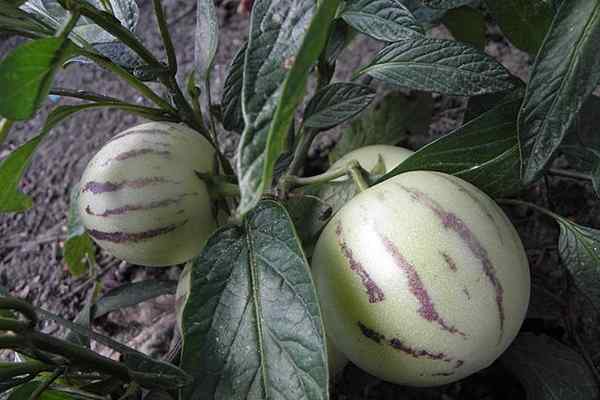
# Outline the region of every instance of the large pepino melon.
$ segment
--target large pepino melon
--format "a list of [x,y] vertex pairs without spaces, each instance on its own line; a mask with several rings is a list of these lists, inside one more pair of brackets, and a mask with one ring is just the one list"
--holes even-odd
[[162,122],[153,122],[134,127],[114,136],[90,161],[81,179],[79,205],[82,220],[89,234],[98,245],[114,256],[134,264],[150,266],[166,266],[184,262],[199,254],[205,241],[216,227],[207,186],[199,177],[197,173],[209,174],[213,172],[215,150],[204,137],[184,125]]

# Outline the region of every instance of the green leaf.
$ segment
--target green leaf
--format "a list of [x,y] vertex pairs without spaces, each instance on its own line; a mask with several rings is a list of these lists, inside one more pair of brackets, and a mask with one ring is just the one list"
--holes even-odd
[[508,71],[500,64],[488,55],[471,47],[455,41],[422,37],[417,37],[389,45],[380,51],[371,63],[362,69],[358,74],[365,74],[388,83],[413,89],[438,92],[450,95],[469,96],[508,90],[513,87]]
[[597,385],[591,372],[582,356],[570,348],[547,336],[538,336],[528,333],[520,335],[504,354],[501,359],[503,365],[511,371],[524,385],[527,395],[527,400],[589,400],[596,399],[598,395]]
[[526,94],[519,117],[519,138],[523,161],[522,178],[525,183],[530,183],[537,178],[560,144],[569,129],[576,119],[577,114],[600,80],[600,2],[585,0],[564,1],[539,52],[531,72]]
[[[31,396],[39,386],[43,384],[42,380],[37,380],[26,383],[12,391],[6,400],[30,400]],[[72,400],[75,398],[65,393],[54,390],[45,390],[36,400]]]
[[217,51],[219,40],[219,29],[214,0],[197,0],[196,15],[195,48],[195,66],[200,82],[209,79],[210,73]]
[[18,47],[0,63],[0,115],[13,120],[25,120],[32,117],[48,94],[55,74],[63,62],[75,54],[76,49],[70,41],[57,38],[46,38],[28,42]]
[[0,213],[5,212],[21,212],[26,210],[32,206],[32,200],[19,191],[18,186],[22,177],[29,165],[33,154],[42,140],[56,125],[77,112],[97,108],[109,108],[113,107],[122,108],[118,103],[112,102],[99,102],[95,103],[67,106],[60,106],[55,109],[49,114],[39,135],[34,137],[7,156],[0,164]]
[[79,197],[79,184],[76,184],[71,191],[69,212],[68,214],[67,239],[64,245],[64,258],[69,270],[73,276],[78,277],[87,272],[87,257],[93,258],[95,254],[95,248],[93,242],[87,234],[81,220],[78,201]]
[[386,42],[395,42],[415,35],[424,33],[423,27],[418,24],[415,18],[409,10],[398,0],[348,0],[341,15],[342,19],[356,30],[375,39]]
[[243,73],[244,61],[247,45],[245,42],[234,56],[224,83],[222,99],[223,119],[223,125],[226,130],[242,133],[245,125],[242,111],[241,96],[243,84]]
[[315,195],[302,195],[291,197],[286,200],[284,204],[291,218],[300,239],[305,248],[314,245],[320,232],[325,226],[333,214],[333,210],[331,206]]
[[435,9],[439,9],[448,10],[456,8],[470,4],[475,2],[475,0],[422,0],[423,4],[428,7]]
[[465,6],[449,10],[443,20],[444,25],[449,29],[455,39],[462,42],[470,44],[479,49],[483,50],[487,41],[486,36],[486,23],[484,15],[473,7]]
[[553,20],[554,12],[548,1],[544,0],[484,0],[487,7],[498,23],[502,31],[507,37],[513,45],[535,56],[537,53]]
[[133,306],[143,302],[157,297],[162,295],[175,294],[177,283],[176,281],[146,280],[141,282],[128,283],[111,290],[100,298],[93,307],[92,314],[93,318],[98,318],[111,312],[117,310]]
[[307,105],[304,115],[304,125],[309,128],[328,129],[340,124],[350,119],[359,113],[369,105],[375,97],[375,91],[367,86],[352,83],[338,82],[329,85],[317,92]]
[[242,92],[243,111],[246,124],[238,152],[238,169],[241,198],[238,212],[243,215],[258,203],[264,191],[270,187],[275,163],[286,147],[286,138],[296,110],[303,97],[309,72],[318,58],[328,39],[329,27],[339,4],[339,0],[322,1],[316,11],[313,1],[290,0],[285,2],[272,0],[260,0],[253,5],[250,37],[244,67],[244,84]]
[[333,64],[337,59],[341,53],[352,41],[356,37],[356,32],[346,23],[341,19],[335,19],[332,24],[330,31],[330,35],[325,49],[324,58],[329,64]]
[[379,182],[401,173],[416,170],[431,170],[443,172],[457,176],[473,184],[493,197],[514,194],[520,189],[519,168],[520,162],[518,144],[516,133],[516,119],[521,101],[519,96],[511,95],[500,104],[491,110],[472,120],[454,131],[422,148],[393,170],[380,179]]
[[400,92],[392,92],[385,95],[381,100],[377,102],[359,119],[352,122],[350,127],[344,130],[340,139],[329,155],[330,161],[335,161],[351,151],[364,146],[378,144],[386,144],[393,145],[397,144],[408,135],[412,134],[416,135],[426,133],[432,118],[433,108],[433,99],[429,93],[419,93],[407,96]]
[[328,399],[327,364],[323,330],[317,298],[308,265],[289,216],[279,203],[267,200],[259,203],[245,218],[241,226],[229,226],[220,229],[210,238],[200,256],[194,261],[191,280],[191,290],[183,314],[183,338],[182,368],[196,378],[192,389],[184,398],[188,400],[204,399],[223,400],[242,398],[251,400],[266,399]]
[[560,233],[558,246],[561,259],[564,265],[570,272],[576,285],[585,293],[594,304],[597,309],[600,309],[600,230],[578,225],[564,218],[555,215],[555,218],[560,227]]

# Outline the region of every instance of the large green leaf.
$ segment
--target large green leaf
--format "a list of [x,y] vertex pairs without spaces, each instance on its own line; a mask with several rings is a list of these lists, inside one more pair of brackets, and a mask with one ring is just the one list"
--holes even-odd
[[63,252],[65,261],[72,275],[76,277],[80,276],[87,271],[87,257],[93,258],[95,254],[95,247],[89,235],[85,232],[85,228],[82,223],[80,214],[78,201],[79,197],[79,183],[71,189],[70,204],[68,215],[67,234],[67,239],[64,244]]
[[555,216],[556,220],[560,227],[559,245],[559,253],[564,266],[570,271],[575,283],[589,298],[594,304],[597,309],[600,309],[600,230],[578,225],[562,217]]
[[76,48],[70,41],[59,38],[46,38],[25,43],[16,49],[0,63],[0,115],[13,120],[25,120],[31,118],[47,96],[55,74],[63,62],[75,54]]
[[397,144],[411,134],[417,135],[426,133],[432,118],[433,108],[433,100],[431,95],[427,93],[418,93],[408,96],[400,92],[390,92],[378,101],[359,119],[352,122],[350,126],[344,130],[340,139],[329,155],[330,161],[335,161],[351,151],[361,147],[377,144],[386,144],[393,145]]
[[522,178],[525,183],[529,183],[536,179],[550,159],[576,118],[577,114],[600,80],[600,1],[573,0],[563,2],[548,33],[539,52],[531,72],[526,94],[519,117],[519,138],[523,161]]
[[497,106],[445,136],[422,148],[379,180],[382,181],[398,174],[414,170],[432,170],[444,172],[457,176],[477,186],[492,196],[500,196],[513,194],[520,189],[519,169],[520,161],[516,131],[516,119],[521,101],[520,97],[511,95]]
[[219,41],[219,29],[214,0],[197,0],[196,17],[195,48],[195,66],[198,73],[198,78],[202,81],[209,79],[210,74],[217,50]]
[[421,0],[425,6],[437,9],[449,10],[450,9],[456,8],[476,2],[476,0]]
[[184,399],[214,400],[247,399],[251,400],[266,399],[328,399],[327,365],[323,330],[317,298],[308,265],[289,216],[281,204],[268,200],[259,203],[244,219],[241,226],[229,226],[220,229],[210,238],[200,256],[194,261],[191,278],[191,289],[183,314],[183,334],[184,340],[181,367],[195,378],[193,388]]
[[548,1],[544,0],[485,0],[485,3],[490,11],[497,21],[502,31],[515,46],[533,55],[536,55],[552,22],[554,12]]
[[315,94],[308,104],[304,114],[304,124],[306,127],[313,128],[325,129],[333,127],[355,116],[368,106],[375,97],[375,91],[367,86],[346,82],[337,82],[327,86]]
[[223,112],[223,127],[229,131],[242,132],[244,128],[244,118],[242,112],[241,95],[243,84],[243,70],[245,54],[247,43],[244,43],[234,56],[228,71],[224,84],[221,103]]
[[409,10],[398,0],[351,0],[346,2],[341,18],[358,31],[376,39],[386,42],[395,42],[415,35],[424,33],[423,28],[417,22],[415,18]]
[[240,214],[244,214],[257,204],[265,190],[270,187],[275,163],[285,149],[288,130],[292,122],[295,111],[304,94],[306,82],[311,69],[325,45],[328,38],[329,29],[340,0],[333,0],[321,2],[316,12],[314,1],[292,0],[288,1],[260,0],[254,4],[251,21],[251,31],[245,58],[242,98],[243,113],[246,124],[238,152],[238,170],[241,195],[239,210]]
[[520,335],[504,354],[501,359],[502,363],[522,382],[526,390],[528,400],[592,400],[597,398],[598,394],[597,385],[591,372],[582,356],[572,349],[549,337],[543,335],[539,336],[529,333]]
[[444,94],[470,96],[508,90],[513,87],[508,71],[494,59],[482,52],[464,44],[455,41],[422,37],[416,37],[400,42],[391,44],[380,51],[371,63],[358,72],[361,74],[367,74],[388,83],[419,90],[439,92]]

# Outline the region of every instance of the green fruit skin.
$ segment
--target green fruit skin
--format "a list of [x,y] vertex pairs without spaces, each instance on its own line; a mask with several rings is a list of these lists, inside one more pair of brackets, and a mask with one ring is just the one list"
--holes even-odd
[[512,224],[495,202],[477,188],[458,178],[437,172],[415,171],[396,176],[357,195],[339,211],[325,228],[316,245],[312,261],[312,270],[328,335],[335,345],[356,365],[379,378],[393,383],[416,386],[436,386],[459,380],[490,365],[508,346],[516,336],[525,317],[530,295],[530,279],[528,262],[520,239]]
[[414,153],[413,151],[401,147],[388,145],[370,145],[351,151],[339,159],[331,165],[330,169],[334,169],[343,167],[350,161],[354,160],[358,161],[361,167],[367,171],[372,171],[376,166],[380,157],[382,158],[385,166],[385,173],[390,171]]
[[206,239],[216,228],[206,184],[198,177],[197,173],[209,174],[213,172],[215,150],[204,137],[184,125],[162,122],[153,122],[134,127],[115,136],[93,157],[82,176],[79,203],[82,221],[88,232],[98,245],[114,256],[131,263],[148,266],[166,266],[184,262],[199,254]]

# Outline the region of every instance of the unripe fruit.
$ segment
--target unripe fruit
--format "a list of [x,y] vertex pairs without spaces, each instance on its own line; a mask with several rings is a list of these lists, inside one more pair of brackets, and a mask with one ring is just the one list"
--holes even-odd
[[329,336],[338,348],[356,365],[381,379],[400,384],[419,386],[434,386],[456,381],[488,366],[503,352],[516,336],[525,316],[530,294],[530,282],[528,262],[521,242],[513,226],[501,209],[485,194],[470,184],[458,178],[437,172],[415,171],[398,175],[357,195],[338,212],[324,230],[317,243],[312,261],[312,270]]
[[385,168],[385,173],[390,171],[414,153],[413,151],[400,147],[388,145],[371,145],[369,146],[361,147],[346,154],[331,165],[330,169],[340,168],[346,166],[349,161],[354,160],[358,161],[362,168],[367,171],[371,171],[377,166],[380,156],[383,161]]
[[207,186],[196,173],[210,174],[213,170],[215,152],[210,143],[198,133],[183,125],[163,122],[153,122],[131,128],[113,137],[93,158],[88,165],[81,180],[79,204],[82,221],[88,232],[98,245],[114,256],[134,264],[150,266],[166,266],[184,262],[199,254],[204,242],[216,227]]

